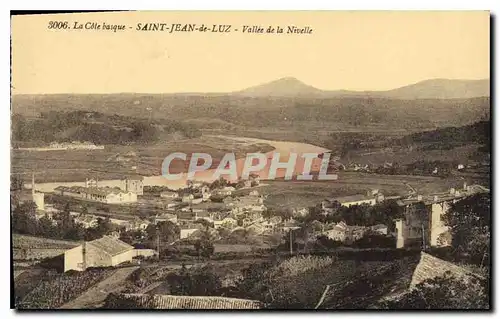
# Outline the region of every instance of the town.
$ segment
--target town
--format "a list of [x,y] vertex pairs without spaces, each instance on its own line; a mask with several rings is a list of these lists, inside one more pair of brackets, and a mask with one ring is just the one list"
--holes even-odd
[[[492,131],[489,50],[491,16],[488,11],[446,12],[316,12],[312,11],[266,12],[134,12],[99,12],[20,15],[11,17],[10,194],[10,282],[11,308],[18,312],[38,310],[351,310],[492,310]],[[77,20],[80,31],[62,37],[63,29]],[[59,32],[38,27],[52,23]],[[85,32],[85,28],[121,32]],[[251,34],[276,33],[268,36]]]

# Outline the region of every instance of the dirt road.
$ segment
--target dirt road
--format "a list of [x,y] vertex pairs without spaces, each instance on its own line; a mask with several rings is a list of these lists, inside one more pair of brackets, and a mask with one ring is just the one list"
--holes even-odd
[[126,278],[134,271],[140,267],[119,268],[110,276],[89,289],[78,297],[60,307],[60,309],[90,309],[99,307],[105,300],[109,293],[113,292],[117,292],[124,288],[123,284]]

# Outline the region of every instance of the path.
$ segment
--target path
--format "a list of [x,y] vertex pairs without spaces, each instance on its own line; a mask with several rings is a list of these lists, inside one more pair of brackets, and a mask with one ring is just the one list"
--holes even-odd
[[89,289],[79,296],[60,307],[60,309],[89,309],[96,308],[102,304],[108,295],[109,293],[118,291],[124,288],[124,282],[129,275],[134,271],[140,267],[137,266],[135,267],[119,268],[110,276]]

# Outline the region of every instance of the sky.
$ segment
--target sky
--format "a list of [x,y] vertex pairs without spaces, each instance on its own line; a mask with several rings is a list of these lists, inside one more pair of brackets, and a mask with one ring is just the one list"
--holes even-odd
[[[309,85],[326,90],[387,90],[434,78],[465,79],[487,79],[490,73],[489,56],[489,12],[483,11],[399,12],[395,11],[365,12],[300,11],[290,12],[227,12],[127,12],[16,16],[12,17],[12,76],[13,94],[92,93],[114,93],[127,92],[150,93],[205,92],[232,92],[285,77],[294,77]],[[227,33],[136,31],[137,23],[154,23],[207,25],[222,24],[239,30]],[[69,25],[89,22],[126,25],[126,31],[84,30],[75,29],[63,30],[47,29],[50,21],[68,21]],[[265,27],[287,26],[310,27],[312,34],[261,34],[241,33],[242,27],[254,25]]]

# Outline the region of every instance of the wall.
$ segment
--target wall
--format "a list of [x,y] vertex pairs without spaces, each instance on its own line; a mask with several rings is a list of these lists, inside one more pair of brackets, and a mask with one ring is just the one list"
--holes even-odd
[[406,231],[405,233],[404,221],[401,219],[397,219],[399,220],[395,220],[396,238],[396,248],[404,248],[405,244],[405,239]]
[[44,210],[44,193],[37,193],[33,194],[33,201],[34,201],[36,205],[38,210]]
[[430,243],[431,246],[446,246],[451,243],[441,245],[437,242],[440,234],[448,232],[448,227],[444,225],[444,222],[442,221],[442,217],[446,212],[449,208],[449,205],[445,202],[441,202],[443,203],[438,203],[432,204],[431,213],[431,220]]
[[112,265],[111,262],[111,256],[100,249],[98,249],[95,247],[89,244],[87,244],[86,255],[86,264],[87,268],[90,267],[107,267]]
[[136,256],[136,251],[135,253],[134,248],[123,253],[111,257],[111,266],[115,266],[128,261],[132,261],[132,258]]
[[140,256],[149,257],[157,255],[157,253],[155,250],[151,249],[134,249],[133,252],[134,257]]
[[72,270],[76,270],[80,271],[82,270],[81,265],[83,261],[82,248],[82,246],[79,246],[72,249],[68,250],[64,253],[64,271]]
[[120,186],[120,188],[126,191],[135,193],[135,194],[139,195],[143,195],[143,181],[139,180],[129,180],[127,179],[122,181],[122,186]]

